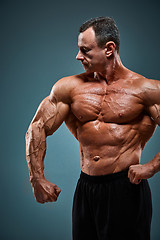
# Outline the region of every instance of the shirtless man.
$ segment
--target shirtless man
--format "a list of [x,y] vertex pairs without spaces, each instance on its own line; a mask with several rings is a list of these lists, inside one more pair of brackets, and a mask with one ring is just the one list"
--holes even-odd
[[100,17],[88,21],[82,25],[79,32],[78,43],[79,51],[76,58],[81,61],[85,69],[85,73],[60,79],[53,87],[49,96],[44,99],[40,105],[30,125],[26,135],[26,152],[31,182],[36,200],[41,203],[56,201],[61,190],[54,184],[46,180],[44,176],[44,160],[46,149],[46,137],[54,133],[64,121],[71,132],[79,142],[81,159],[81,175],[76,188],[73,205],[73,240],[113,240],[117,239],[130,240],[146,240],[150,239],[150,231],[151,215],[152,209],[150,191],[147,180],[160,170],[160,152],[148,163],[141,165],[140,160],[142,151],[145,145],[152,135],[155,129],[157,124],[160,125],[160,82],[156,80],[151,80],[131,71],[124,67],[120,59],[119,52],[119,35],[118,30],[113,19],[108,17],[104,18]]

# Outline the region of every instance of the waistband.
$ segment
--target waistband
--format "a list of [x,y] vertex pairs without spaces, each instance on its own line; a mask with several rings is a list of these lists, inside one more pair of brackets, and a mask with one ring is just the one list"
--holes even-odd
[[93,175],[94,176],[90,175],[89,175],[81,171],[80,178],[80,180],[85,180],[87,182],[98,183],[109,182],[120,178],[124,178],[128,177],[128,168],[127,170],[119,172],[109,174],[105,175],[97,175],[99,176],[95,175],[97,176]]

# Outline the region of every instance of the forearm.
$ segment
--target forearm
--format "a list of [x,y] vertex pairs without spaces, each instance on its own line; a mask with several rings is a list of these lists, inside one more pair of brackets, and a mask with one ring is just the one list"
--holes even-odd
[[155,157],[148,163],[147,164],[151,165],[153,168],[153,174],[154,174],[160,171],[160,152],[158,153],[157,153]]
[[30,179],[33,189],[33,193],[35,198],[37,202],[41,203],[50,202],[56,201],[61,190],[55,184],[51,183],[44,178],[44,159],[46,151],[46,135],[45,130],[42,126],[40,120],[37,122],[31,123],[26,135],[26,157],[28,165],[30,177]]
[[31,123],[26,135],[26,158],[29,170],[31,184],[36,179],[40,179],[44,178],[44,159],[46,151],[46,136],[44,128],[42,128],[38,122],[34,122],[36,123]]

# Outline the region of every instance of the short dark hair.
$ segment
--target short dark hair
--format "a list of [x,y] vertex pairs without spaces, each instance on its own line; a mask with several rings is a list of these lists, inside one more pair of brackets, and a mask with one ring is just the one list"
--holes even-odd
[[96,17],[98,18],[93,18],[83,23],[79,30],[79,33],[81,33],[88,29],[88,28],[93,27],[95,34],[98,46],[101,47],[103,47],[108,41],[112,41],[115,43],[117,52],[119,52],[120,40],[120,36],[119,31],[113,18],[109,17]]

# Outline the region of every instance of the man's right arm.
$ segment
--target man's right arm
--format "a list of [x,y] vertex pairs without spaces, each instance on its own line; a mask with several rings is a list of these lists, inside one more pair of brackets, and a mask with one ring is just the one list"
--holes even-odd
[[32,121],[26,134],[26,157],[29,169],[30,179],[33,188],[33,192],[36,200],[41,203],[48,202],[56,201],[59,194],[61,190],[54,184],[47,181],[44,176],[44,159],[46,151],[46,137],[54,133],[66,118],[69,112],[69,105],[60,100],[58,96],[58,91],[55,96],[55,90],[52,90],[50,96],[46,97],[40,104],[36,113]]

